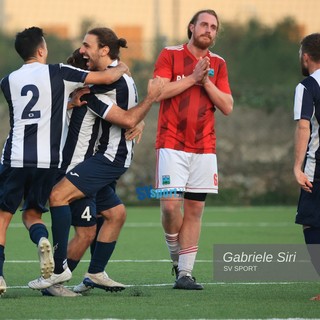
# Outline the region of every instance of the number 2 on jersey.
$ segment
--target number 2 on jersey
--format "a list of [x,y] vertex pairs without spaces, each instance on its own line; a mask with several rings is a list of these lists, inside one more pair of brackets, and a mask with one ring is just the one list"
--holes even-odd
[[22,96],[27,96],[28,92],[31,91],[32,95],[31,99],[30,100],[24,109],[22,113],[22,119],[36,119],[40,118],[41,114],[39,110],[35,111],[32,111],[32,109],[35,105],[37,102],[39,98],[39,92],[38,88],[34,85],[27,85],[22,88],[21,93]]

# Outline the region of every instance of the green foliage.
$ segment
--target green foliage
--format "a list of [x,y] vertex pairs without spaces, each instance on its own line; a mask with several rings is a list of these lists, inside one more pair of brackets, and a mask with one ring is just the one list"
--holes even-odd
[[0,78],[9,73],[21,65],[22,60],[16,52],[14,48],[14,38],[12,37],[7,36],[2,33],[0,33],[0,57],[1,55],[0,64]]
[[153,77],[153,63],[151,62],[139,60],[134,60],[131,68],[130,69],[135,81],[139,95],[139,99],[140,101],[146,96],[147,92],[147,81]]
[[270,111],[280,107],[291,108],[293,99],[293,91],[295,86],[301,79],[298,56],[299,44],[302,37],[299,27],[292,18],[287,18],[279,23],[273,28],[268,28],[262,25],[256,20],[249,21],[246,25],[226,24],[222,33],[218,38],[216,46],[214,50],[219,54],[226,59],[229,71],[229,78],[235,101],[237,105],[247,106],[259,108],[263,108]]
[[49,53],[47,62],[50,63],[66,63],[67,58],[71,55],[74,50],[72,43],[68,40],[61,39],[55,36],[51,35],[46,35],[46,40],[48,48]]

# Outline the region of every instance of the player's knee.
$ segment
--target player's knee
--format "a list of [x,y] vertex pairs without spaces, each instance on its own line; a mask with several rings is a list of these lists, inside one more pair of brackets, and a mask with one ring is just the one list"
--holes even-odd
[[124,205],[120,205],[115,207],[101,212],[101,214],[107,222],[107,223],[116,225],[121,226],[125,223],[126,219],[126,211]]
[[49,200],[50,206],[56,206],[69,205],[70,203],[70,198],[66,192],[64,192],[64,190],[60,188],[53,188],[53,189],[50,194]]
[[92,226],[90,227],[85,227],[77,228],[76,232],[74,237],[78,240],[85,243],[89,246],[94,239],[96,234],[96,226]]
[[180,214],[181,209],[180,208],[181,203],[180,201],[168,200],[162,200],[161,203],[161,211],[163,216],[168,217],[169,217],[176,214],[178,211]]
[[69,205],[72,201],[82,197],[83,195],[80,191],[65,178],[64,178],[60,181],[54,186],[52,190],[49,198],[50,206],[56,206]]
[[61,205],[63,199],[63,195],[62,194],[58,189],[55,188],[51,191],[49,199],[50,205],[51,206],[56,206]]

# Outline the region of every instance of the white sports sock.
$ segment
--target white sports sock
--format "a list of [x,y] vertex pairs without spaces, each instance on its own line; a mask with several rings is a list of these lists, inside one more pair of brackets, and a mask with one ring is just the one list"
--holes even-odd
[[178,240],[178,233],[174,234],[169,234],[165,233],[165,238],[167,246],[169,250],[170,256],[172,260],[174,266],[176,266],[178,265],[179,255],[180,246]]
[[179,274],[179,278],[183,276],[191,276],[197,253],[198,249],[198,246],[192,246],[185,249],[180,250],[179,253],[179,261],[178,266]]

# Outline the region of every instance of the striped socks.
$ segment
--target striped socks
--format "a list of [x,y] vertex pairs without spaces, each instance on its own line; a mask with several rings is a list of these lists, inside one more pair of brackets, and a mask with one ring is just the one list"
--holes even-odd
[[169,250],[170,256],[174,266],[176,266],[178,265],[179,255],[180,246],[178,240],[178,233],[173,234],[169,234],[165,233],[165,239],[167,246]]
[[178,265],[179,273],[179,278],[185,276],[191,276],[196,257],[198,250],[198,246],[193,246],[186,248],[179,251],[179,261]]

